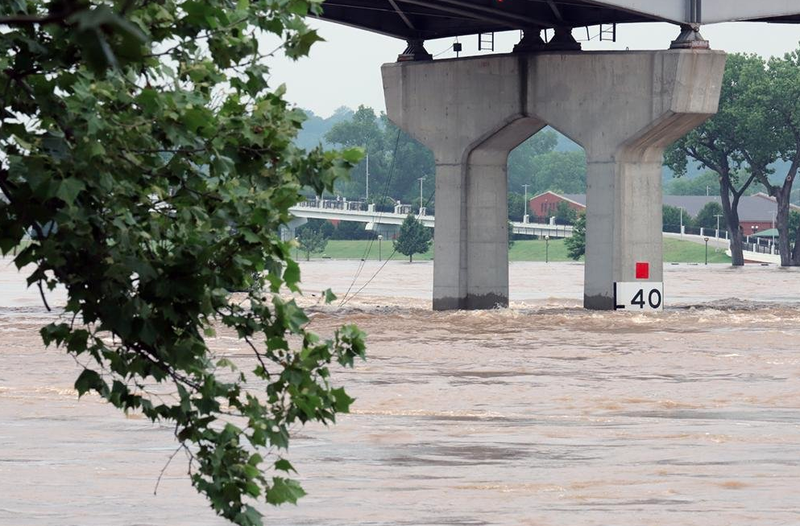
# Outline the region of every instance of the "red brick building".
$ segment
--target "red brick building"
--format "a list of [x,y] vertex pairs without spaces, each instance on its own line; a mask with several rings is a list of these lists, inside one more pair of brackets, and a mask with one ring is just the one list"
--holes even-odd
[[[764,193],[758,193],[753,195],[741,197],[738,210],[740,218],[740,222],[744,235],[752,235],[774,227],[774,220],[777,206],[775,199]],[[529,210],[530,215],[546,220],[554,215],[559,202],[565,202],[572,208],[579,212],[585,211],[586,205],[586,194],[559,194],[549,191],[538,195],[529,200]],[[664,195],[662,202],[666,205],[681,208],[691,217],[695,217],[708,202],[720,202],[720,196],[686,196]],[[724,230],[727,226],[721,217],[720,228]],[[800,206],[791,205],[792,210],[800,211]]]
[[[530,199],[528,204],[529,214],[535,217],[545,219],[555,215],[557,207],[560,202],[565,202],[572,208],[581,214],[585,209],[585,195],[576,196],[571,194],[560,195],[550,191],[547,191]],[[580,197],[582,202],[573,198]]]

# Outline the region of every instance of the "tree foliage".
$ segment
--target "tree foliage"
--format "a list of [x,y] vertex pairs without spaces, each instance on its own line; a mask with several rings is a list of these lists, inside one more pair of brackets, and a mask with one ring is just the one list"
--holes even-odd
[[667,205],[662,205],[662,226],[664,232],[681,232],[681,224],[685,227],[691,226],[692,220],[691,216],[678,207]]
[[[270,90],[260,41],[266,33],[280,40],[288,57],[301,58],[320,37],[305,25],[303,15],[321,13],[321,0],[256,0],[233,2],[225,0],[95,0],[16,0],[0,3],[0,193],[0,253],[9,254],[30,232],[32,240],[13,260],[43,292],[60,284],[68,293],[64,319],[41,329],[43,340],[73,355],[83,368],[74,385],[80,396],[93,390],[115,406],[173,426],[178,442],[190,458],[191,481],[218,514],[240,525],[262,524],[256,501],[276,504],[295,501],[305,493],[287,474],[295,469],[285,458],[265,458],[266,452],[287,450],[290,426],[310,421],[333,422],[337,413],[346,412],[353,399],[331,383],[329,366],[334,362],[347,366],[364,353],[363,333],[351,325],[341,328],[327,341],[306,330],[307,317],[296,302],[277,293],[298,292],[299,267],[290,257],[291,244],[279,241],[278,228],[290,220],[289,208],[299,200],[301,187],[327,192],[360,158],[359,152],[303,152],[292,145],[304,115],[287,107],[282,88]],[[215,359],[207,340],[217,330],[233,331],[252,352],[253,368]],[[152,395],[155,385],[165,383],[174,396]],[[231,290],[248,290],[246,301],[232,301]]]
[[[781,58],[773,57],[768,64],[762,64],[762,72],[751,85],[748,93],[749,111],[747,115],[747,125],[753,135],[751,139],[760,147],[744,151],[744,157],[757,179],[777,203],[776,226],[779,232],[778,242],[782,266],[800,266],[800,237],[789,236],[791,195],[800,164],[800,52],[794,51]],[[774,170],[771,165],[777,157],[789,164],[784,174],[779,174],[779,181],[774,183],[769,179]]]
[[565,239],[565,243],[567,250],[568,257],[576,261],[585,255],[586,239],[585,241],[586,231],[586,214],[580,214],[574,224],[571,237]]
[[675,143],[665,154],[665,163],[679,176],[686,174],[689,158],[718,174],[721,200],[731,241],[732,262],[734,266],[744,265],[743,242],[738,211],[738,205],[741,198],[756,179],[758,166],[764,169],[777,158],[776,145],[764,139],[771,134],[761,127],[766,123],[763,119],[754,118],[752,94],[754,87],[759,85],[764,74],[763,60],[756,56],[734,54],[729,55],[723,80],[719,110],[716,115]]
[[[538,174],[535,172],[534,159],[539,156],[552,152],[558,143],[558,133],[551,129],[545,129],[529,138],[510,152],[508,160],[508,167],[509,188],[514,192],[523,192],[523,185],[527,184],[538,188],[536,180]],[[534,189],[534,193],[540,193]]]
[[560,152],[556,151],[543,154],[534,158],[532,164],[533,181],[534,185],[531,190],[533,196],[549,190],[560,194],[581,193],[586,193],[586,179],[587,167],[585,153],[582,149],[581,151]]
[[[311,254],[322,253],[325,249],[329,237],[320,225],[306,224],[296,229],[296,235],[300,250],[305,253],[306,261],[310,260]],[[329,225],[331,223],[325,222]]]
[[425,253],[429,250],[431,241],[431,234],[413,214],[409,214],[403,222],[398,235],[394,242],[394,249],[400,253],[409,256],[409,262],[413,262],[413,255]]
[[508,215],[508,219],[511,221],[521,222],[523,219],[526,212],[526,204],[524,199],[524,195],[514,192],[509,192],[507,197]]
[[[369,157],[370,191],[370,202],[377,202],[385,195],[406,202],[412,202],[419,199],[417,178],[433,175],[435,171],[433,155],[431,151],[400,130],[384,115],[377,116],[372,108],[361,105],[350,119],[335,124],[325,135],[326,141],[338,145],[364,148]],[[367,160],[363,159],[354,170],[352,179],[338,184],[336,189],[349,199],[364,198],[366,189],[366,178]],[[424,182],[426,195],[431,195],[434,184],[434,177],[428,177]]]
[[[716,229],[718,224],[723,225],[725,221],[724,214],[722,207],[718,202],[709,202],[700,210],[694,220],[694,226],[701,227],[707,229]],[[717,216],[721,216],[719,223]]]
[[555,216],[556,220],[563,224],[567,224],[572,225],[577,221],[578,217],[578,212],[573,208],[565,201],[559,201],[556,207]]

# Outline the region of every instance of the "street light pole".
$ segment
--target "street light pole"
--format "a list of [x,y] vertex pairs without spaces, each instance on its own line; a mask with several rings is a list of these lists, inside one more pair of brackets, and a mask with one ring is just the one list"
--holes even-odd
[[369,200],[369,155],[367,151],[366,158],[366,173],[365,171],[366,179],[366,194],[365,199],[368,204]]
[[419,214],[421,217],[423,210],[423,182],[425,178],[426,177],[421,177],[419,178],[418,178],[420,185],[420,195],[419,210]]
[[709,237],[704,237],[705,245],[705,265],[708,265],[708,247]]
[[381,246],[381,244],[383,236],[380,234],[378,235],[379,247],[379,262],[382,261]]
[[715,216],[717,220],[717,229],[716,227],[717,234],[717,238],[719,237],[720,223],[720,219],[722,216],[722,214],[715,214]]
[[529,186],[532,186],[529,184],[523,184],[524,192],[524,201],[523,218],[523,222],[527,224],[528,210],[528,202],[527,195],[528,195],[527,191]]
[[550,237],[549,235],[545,235],[546,247],[546,263],[549,263],[549,241]]

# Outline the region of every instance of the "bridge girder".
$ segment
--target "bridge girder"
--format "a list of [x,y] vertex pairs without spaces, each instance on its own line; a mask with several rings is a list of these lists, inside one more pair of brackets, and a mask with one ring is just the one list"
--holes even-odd
[[758,2],[730,0],[327,0],[323,5],[323,19],[403,39],[433,39],[507,30],[564,27],[579,27],[603,24],[663,21],[678,24],[707,24],[732,21],[764,21],[784,23],[800,23],[800,6],[796,0],[762,0]]

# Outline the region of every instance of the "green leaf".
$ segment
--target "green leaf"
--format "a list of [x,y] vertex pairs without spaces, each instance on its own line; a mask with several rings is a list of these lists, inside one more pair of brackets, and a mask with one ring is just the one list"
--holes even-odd
[[267,503],[274,505],[278,505],[286,503],[296,504],[297,500],[307,494],[296,481],[275,476],[272,480],[272,485],[267,494]]
[[331,394],[334,399],[334,407],[336,412],[345,413],[349,413],[350,405],[356,400],[346,394],[344,388],[332,389]]
[[274,463],[274,469],[287,472],[296,472],[295,468],[292,465],[288,460],[281,458]]
[[72,205],[80,192],[84,190],[86,187],[85,183],[79,179],[75,178],[68,178],[60,182],[56,192],[56,196],[69,205]]
[[75,382],[74,386],[78,393],[79,397],[80,397],[90,390],[95,390],[101,394],[105,388],[105,384],[98,373],[89,369],[84,369]]
[[293,291],[298,291],[297,285],[300,280],[300,267],[296,262],[292,260],[288,260],[286,263],[286,268],[283,275],[283,279],[289,289]]

